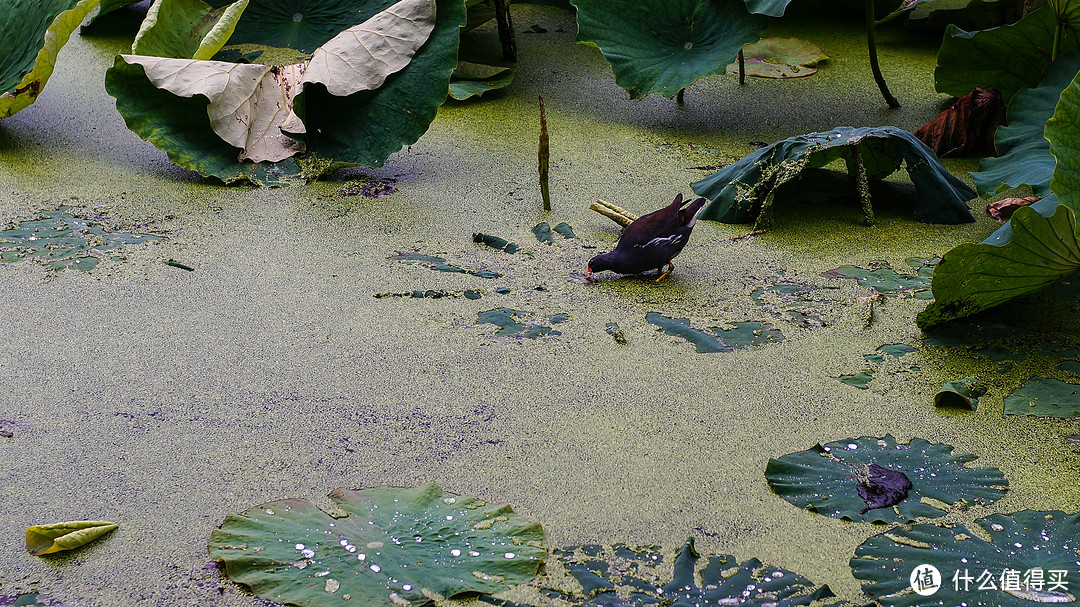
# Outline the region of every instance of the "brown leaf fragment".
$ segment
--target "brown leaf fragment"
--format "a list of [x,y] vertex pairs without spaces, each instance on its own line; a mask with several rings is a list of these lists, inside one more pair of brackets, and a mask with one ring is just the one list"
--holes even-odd
[[1000,93],[995,89],[976,88],[970,93],[959,99],[951,106],[914,133],[916,137],[928,145],[939,157],[982,156],[995,156],[994,135],[998,127],[1005,123],[1005,109]]
[[1010,219],[1014,212],[1018,209],[1025,206],[1029,206],[1042,199],[1042,196],[1030,196],[1026,197],[1017,197],[1007,198],[987,204],[986,210],[992,217],[1003,223]]

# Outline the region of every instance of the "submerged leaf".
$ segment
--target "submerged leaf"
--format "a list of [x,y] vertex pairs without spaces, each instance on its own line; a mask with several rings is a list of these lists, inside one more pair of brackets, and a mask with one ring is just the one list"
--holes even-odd
[[[778,79],[809,76],[815,73],[817,64],[829,58],[817,44],[809,40],[798,38],[768,37],[743,47],[745,74],[753,76]],[[735,62],[727,66],[726,71],[730,73],[739,73],[739,63]]]
[[346,515],[336,519],[304,499],[277,500],[227,517],[220,528],[211,534],[209,542],[210,556],[225,563],[228,577],[249,587],[253,593],[277,601],[309,607],[342,604],[343,600],[370,607],[428,603],[431,592],[446,598],[469,592],[498,592],[532,579],[546,554],[541,525],[520,519],[509,506],[491,506],[472,497],[449,494],[430,484],[415,488],[376,487],[357,491],[338,488],[329,497]]
[[65,45],[73,31],[98,4],[100,0],[36,0],[4,4],[4,17],[0,26],[0,118],[10,116],[30,105],[36,100],[52,73],[60,50]]
[[578,34],[577,41],[599,47],[614,72],[617,84],[629,92],[631,99],[640,99],[651,93],[660,93],[669,98],[675,97],[679,91],[701,78],[724,73],[726,65],[732,61],[744,44],[756,41],[765,25],[764,17],[748,13],[744,0],[571,0],[577,9]]
[[25,540],[27,549],[36,556],[74,549],[86,544],[118,528],[117,524],[106,521],[72,521],[38,526],[32,526],[26,529]]
[[1027,415],[1058,418],[1080,418],[1080,385],[1041,377],[1033,377],[1004,398],[1004,413],[1011,415]]
[[[970,468],[964,465],[974,459],[975,455],[953,455],[953,446],[931,443],[915,437],[907,444],[899,444],[890,434],[883,438],[867,437],[840,440],[768,461],[765,474],[770,486],[776,494],[796,506],[814,511],[826,516],[851,520],[902,522],[917,518],[942,516],[946,512],[932,504],[942,504],[946,507],[959,503],[991,503],[1003,496],[1008,482],[997,468]],[[904,474],[911,484],[906,497],[897,502],[893,510],[868,510],[862,496],[861,480],[867,477],[871,465]],[[890,484],[903,485],[896,478],[888,480]],[[874,474],[879,477],[890,473]]]

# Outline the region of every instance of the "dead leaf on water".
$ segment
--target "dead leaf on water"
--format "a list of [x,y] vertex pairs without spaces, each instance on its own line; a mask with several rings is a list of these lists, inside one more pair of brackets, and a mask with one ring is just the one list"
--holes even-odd
[[117,524],[106,521],[72,521],[38,526],[27,527],[25,538],[27,549],[36,556],[77,548],[98,538],[118,528]]

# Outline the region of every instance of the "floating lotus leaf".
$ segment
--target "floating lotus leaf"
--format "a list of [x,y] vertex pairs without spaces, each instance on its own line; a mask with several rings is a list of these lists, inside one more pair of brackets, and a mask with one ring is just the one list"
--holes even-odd
[[541,525],[520,519],[509,506],[493,507],[472,497],[452,495],[429,483],[417,488],[380,487],[356,491],[338,488],[329,497],[346,514],[342,518],[331,516],[303,498],[274,501],[227,517],[220,528],[211,534],[209,542],[210,556],[225,563],[228,577],[249,587],[256,594],[275,601],[310,607],[340,605],[349,600],[358,605],[395,607],[426,604],[432,592],[448,598],[467,592],[498,592],[530,580],[547,554]]
[[[973,455],[953,455],[953,446],[931,443],[915,437],[907,444],[899,444],[890,434],[883,438],[867,437],[840,440],[768,461],[765,475],[773,491],[793,505],[835,518],[872,522],[905,522],[920,517],[939,517],[955,503],[990,504],[1004,495],[1008,482],[999,470],[991,467],[971,468],[964,465],[977,457]],[[870,465],[903,473],[913,484],[906,498],[891,508],[875,508],[867,510],[868,504],[859,494],[859,479],[864,478]]]
[[[617,84],[629,92],[631,99],[640,99],[651,93],[660,93],[670,98],[699,79],[723,73],[743,45],[757,40],[765,25],[765,18],[749,13],[743,0],[571,0],[577,9],[578,41],[599,47],[607,61],[611,64]],[[773,2],[761,3],[763,11]]]
[[[854,576],[863,581],[863,591],[883,604],[897,607],[923,607],[927,605],[963,605],[993,607],[1027,607],[1041,603],[1075,603],[1078,594],[1074,577],[1080,541],[1080,514],[1070,515],[1060,511],[1025,511],[1010,514],[993,514],[966,526],[946,527],[921,523],[908,530],[898,526],[868,539],[856,549],[850,564]],[[928,564],[938,570],[941,586],[931,594],[924,596],[912,591],[912,577],[916,570],[925,571]]]
[[[797,38],[768,37],[743,47],[745,74],[753,76],[778,79],[809,76],[817,72],[816,65],[828,58],[817,44],[809,40]],[[738,73],[740,65],[736,62],[727,66],[727,73]]]
[[1007,109],[1008,125],[999,128],[995,135],[995,147],[1000,157],[983,159],[978,172],[972,173],[972,179],[980,196],[987,196],[1008,188],[1029,185],[1035,193],[1041,196],[1049,193],[1055,162],[1049,148],[1049,143],[1043,134],[1046,123],[1053,115],[1062,91],[1068,86],[1080,69],[1080,53],[1071,53],[1047,65],[1038,87],[1018,91]]
[[583,591],[581,595],[552,592],[548,594],[560,604],[632,607],[673,603],[677,607],[703,607],[721,605],[741,605],[747,607],[792,607],[806,605],[834,596],[827,586],[818,586],[803,576],[780,568],[765,565],[754,557],[739,564],[732,555],[710,555],[703,569],[697,570],[698,555],[691,537],[677,553],[672,570],[664,566],[667,555],[656,546],[634,548],[619,544],[614,546],[584,545],[555,550],[549,568],[561,568],[581,585]]
[[561,332],[544,323],[557,324],[564,322],[568,319],[568,314],[560,313],[539,320],[536,315],[528,312],[504,307],[481,312],[478,313],[478,324],[492,324],[500,328],[494,335],[500,337],[512,337],[528,339],[537,339],[541,337],[560,335]]
[[457,100],[464,100],[474,96],[478,97],[489,91],[504,88],[512,82],[514,77],[514,72],[513,68],[481,64],[463,61],[459,61],[450,81],[449,95]]
[[[1054,46],[1057,19],[1052,6],[1046,6],[1032,12],[1019,22],[1009,25],[971,32],[952,26],[947,29],[938,54],[938,62],[935,72],[935,83],[937,91],[960,97],[977,87],[998,89],[1007,105],[1015,94],[1022,89],[1038,86],[1044,70],[1051,59],[1049,52]],[[1066,53],[1080,50],[1080,38],[1077,34],[1078,21],[1068,21],[1068,32],[1060,38],[1059,57]],[[1060,11],[1074,11],[1080,2],[1076,0],[1062,0]]]
[[694,344],[698,353],[730,352],[736,349],[748,349],[765,343],[783,341],[784,337],[780,330],[767,323],[752,321],[734,323],[728,327],[712,327],[709,332],[690,327],[688,318],[669,318],[658,313],[652,312],[645,317],[648,322],[657,326],[667,335],[680,337]]
[[[117,107],[131,129],[167,152],[175,163],[227,182],[244,179],[266,184],[298,177],[313,178],[341,167],[355,165],[380,166],[389,155],[416,141],[429,125],[446,95],[450,74],[456,64],[458,28],[466,16],[462,2],[449,0],[403,0],[394,6],[390,0],[353,0],[342,3],[324,0],[299,7],[274,0],[251,0],[228,43],[251,42],[255,32],[267,32],[273,19],[255,26],[247,19],[252,13],[288,11],[290,25],[279,23],[290,41],[295,36],[293,15],[334,15],[322,27],[309,22],[299,28],[305,33],[296,49],[313,53],[310,61],[286,67],[183,59],[191,46],[173,49],[164,59],[132,55],[122,56],[106,75],[106,90],[117,99]],[[327,23],[336,24],[347,18],[345,26],[326,36]],[[319,45],[308,48],[315,31],[320,32]],[[268,33],[264,46],[281,42]]]
[[902,162],[906,162],[908,173],[917,190],[913,199],[915,215],[920,221],[951,224],[975,221],[965,202],[976,195],[969,187],[943,167],[931,150],[911,134],[895,127],[838,127],[830,131],[796,136],[769,145],[691,185],[695,193],[710,199],[699,217],[729,223],[746,223],[754,220],[771,201],[776,188],[797,179],[808,169],[817,169],[843,157],[852,167],[853,149],[858,147],[867,179],[883,179],[900,168]]
[[98,222],[73,215],[72,207],[62,206],[57,210],[44,212],[42,218],[23,222],[10,229],[0,231],[0,263],[10,263],[32,258],[46,264],[48,268],[55,270],[71,268],[90,271],[99,263],[100,257],[123,246],[160,240],[159,236],[111,231]]
[[37,556],[78,548],[118,528],[117,524],[106,521],[73,521],[30,527],[26,529],[25,540],[27,550]]
[[1033,377],[1004,398],[1004,413],[1011,415],[1025,415],[1060,418],[1080,418],[1080,385],[1041,377]]
[[53,71],[58,53],[67,41],[74,30],[94,8],[98,6],[99,0],[12,0],[3,4],[4,17],[0,22],[0,118],[10,116],[30,105],[37,99]]
[[915,274],[900,273],[885,265],[879,265],[870,269],[847,265],[823,272],[821,276],[853,279],[865,286],[873,288],[876,292],[888,296],[907,294],[919,299],[932,299],[929,289],[938,259],[909,258],[906,262],[915,269]]

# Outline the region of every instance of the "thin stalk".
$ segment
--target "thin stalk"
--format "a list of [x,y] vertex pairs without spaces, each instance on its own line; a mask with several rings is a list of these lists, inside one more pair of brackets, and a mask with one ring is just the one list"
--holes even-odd
[[544,103],[541,95],[539,98],[540,116],[540,131],[538,149],[538,164],[539,180],[544,210],[551,211],[548,177],[549,163],[549,135],[547,127]]
[[509,9],[510,0],[494,0],[494,5],[499,37],[502,49],[502,55],[504,60],[512,62],[517,62],[517,54],[516,43],[512,21]]
[[874,77],[885,100],[890,108],[896,108],[900,107],[900,103],[890,92],[879,67],[876,48],[874,8],[874,0],[866,0],[866,25],[868,46],[871,69]]
[[1060,16],[1057,16],[1057,24],[1052,45],[1051,56],[1052,61],[1058,58],[1060,51],[1060,43],[1065,25],[1064,18]]
[[739,85],[745,85],[745,61],[744,52],[741,47],[738,53],[739,79]]

